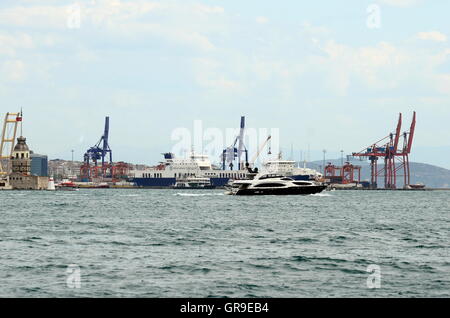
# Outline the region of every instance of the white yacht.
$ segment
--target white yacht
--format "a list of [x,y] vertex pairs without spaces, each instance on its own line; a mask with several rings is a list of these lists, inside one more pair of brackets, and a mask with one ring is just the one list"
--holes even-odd
[[275,174],[260,173],[251,179],[243,180],[235,180],[226,187],[229,191],[228,194],[237,195],[303,195],[319,193],[326,189],[327,186],[315,181],[295,180],[289,177]]

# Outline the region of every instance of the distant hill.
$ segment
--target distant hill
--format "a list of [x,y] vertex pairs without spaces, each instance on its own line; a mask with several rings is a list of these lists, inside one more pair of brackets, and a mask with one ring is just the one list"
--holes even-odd
[[[410,162],[411,182],[412,184],[421,183],[425,184],[429,188],[450,188],[450,170],[432,165],[422,163]],[[368,161],[352,161],[353,165],[358,165],[362,167],[361,176],[362,181],[366,180],[370,180],[370,166]],[[323,173],[323,161],[315,161],[307,163],[307,167],[315,169]],[[341,165],[341,159],[336,159],[334,160],[327,160],[326,163],[330,162],[336,165]],[[383,182],[381,177],[379,180],[379,185]],[[381,168],[384,165],[380,165]]]

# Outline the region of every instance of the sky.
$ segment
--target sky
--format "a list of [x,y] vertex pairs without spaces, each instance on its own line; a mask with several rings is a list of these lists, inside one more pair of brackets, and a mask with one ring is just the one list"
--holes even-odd
[[181,128],[193,130],[195,120],[201,120],[203,126],[217,129],[238,128],[240,116],[245,115],[248,127],[278,129],[281,150],[296,159],[309,147],[311,160],[322,158],[324,148],[330,158],[339,158],[341,149],[347,154],[358,151],[394,131],[399,113],[404,115],[404,130],[408,129],[413,111],[417,111],[417,129],[411,159],[450,168],[450,22],[448,15],[450,4],[447,0],[394,0],[296,1],[234,0],[130,1],[120,0],[86,1],[19,1],[3,0],[0,4],[0,115],[23,109],[25,135],[31,148],[52,158],[70,159],[74,149],[75,159],[81,160],[85,151],[99,140],[102,135],[105,115],[111,118],[110,142],[115,161],[154,164],[175,145],[174,131]]

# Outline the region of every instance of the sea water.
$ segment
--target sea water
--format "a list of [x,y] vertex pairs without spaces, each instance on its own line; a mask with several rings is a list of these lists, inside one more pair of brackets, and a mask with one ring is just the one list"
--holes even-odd
[[222,190],[83,189],[79,191],[8,191],[0,192],[0,297],[450,297],[450,191],[336,191],[306,196],[257,196],[243,197],[224,195]]

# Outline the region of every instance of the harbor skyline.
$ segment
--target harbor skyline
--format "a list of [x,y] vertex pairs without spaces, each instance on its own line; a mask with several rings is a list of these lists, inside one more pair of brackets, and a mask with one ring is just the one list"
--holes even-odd
[[[345,6],[321,2],[301,4],[288,0],[281,9],[271,2],[203,1],[83,1],[1,2],[0,11],[1,99],[8,109],[22,107],[29,120],[24,128],[33,134],[33,143],[53,158],[70,158],[72,148],[79,157],[99,132],[98,120],[110,115],[115,127],[110,136],[118,157],[126,161],[149,163],[157,161],[161,152],[170,150],[172,130],[190,126],[194,120],[203,120],[206,126],[222,129],[232,126],[237,115],[246,115],[251,127],[276,127],[280,129],[281,146],[287,154],[293,143],[297,156],[311,144],[312,159],[320,159],[322,148],[339,155],[341,148],[348,153],[360,150],[374,135],[392,128],[392,118],[399,112],[410,113],[415,109],[420,117],[413,160],[449,168],[450,134],[447,123],[450,113],[450,56],[448,19],[438,17],[448,12],[449,3],[442,1],[385,1],[349,1]],[[144,143],[136,136],[145,137]]]

